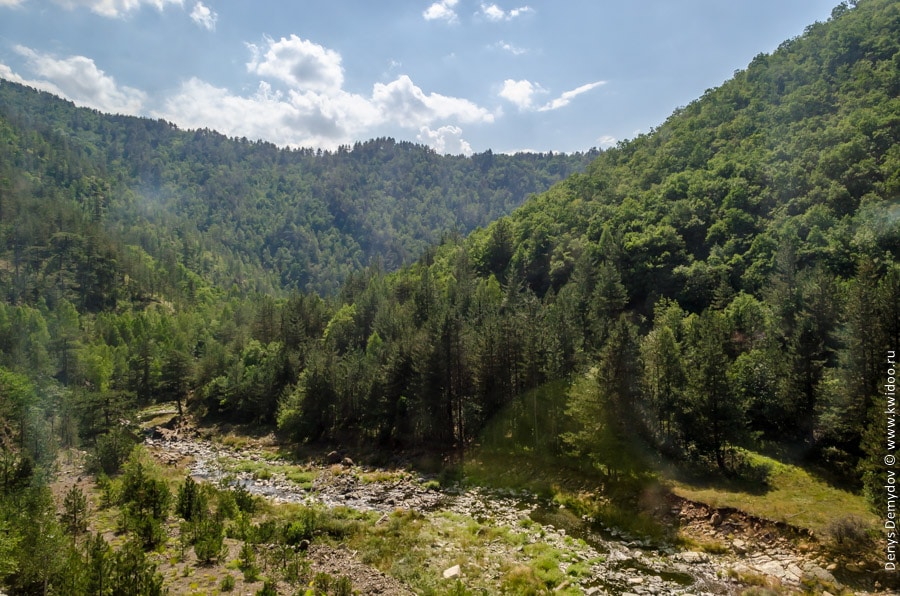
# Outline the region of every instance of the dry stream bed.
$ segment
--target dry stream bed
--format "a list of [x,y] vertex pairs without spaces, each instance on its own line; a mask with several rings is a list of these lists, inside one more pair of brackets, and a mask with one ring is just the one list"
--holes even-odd
[[193,478],[218,484],[241,485],[249,492],[277,503],[296,503],[330,508],[343,507],[359,511],[381,513],[380,524],[399,511],[413,512],[429,523],[434,536],[418,559],[427,563],[424,570],[448,588],[459,581],[469,589],[493,593],[516,586],[516,575],[534,577],[535,568],[557,578],[554,588],[557,593],[612,594],[670,594],[674,595],[741,594],[751,585],[774,587],[781,593],[799,592],[803,586],[818,586],[817,593],[847,593],[828,569],[827,561],[810,554],[800,553],[781,537],[761,544],[729,536],[720,552],[681,551],[624,536],[609,527],[601,534],[560,506],[523,491],[455,487],[439,489],[433,481],[413,473],[361,467],[346,459],[339,463],[289,462],[259,448],[234,448],[202,439],[158,431],[145,441],[150,449],[163,463],[186,467]]

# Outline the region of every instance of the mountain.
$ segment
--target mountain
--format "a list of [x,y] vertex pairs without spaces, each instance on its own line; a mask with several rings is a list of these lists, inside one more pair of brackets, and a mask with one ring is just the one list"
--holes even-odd
[[[764,493],[771,469],[757,463],[754,450],[793,460],[835,486],[864,494],[879,513],[887,510],[885,439],[895,420],[886,387],[900,341],[900,7],[896,0],[861,0],[838,6],[827,23],[817,23],[675,113],[652,132],[598,154],[441,157],[423,147],[382,138],[330,153],[283,149],[142,119],[106,116],[6,82],[0,84],[0,532],[0,584],[17,592],[66,591],[92,556],[58,530],[56,505],[45,482],[59,446],[86,448],[91,469],[114,475],[130,455],[136,407],[171,401],[202,419],[276,427],[284,440],[463,453],[477,445],[590,470],[591,485],[607,487],[592,509],[622,519],[649,495],[640,484],[648,468],[670,467]],[[156,514],[123,530],[133,537],[115,558],[124,566],[165,537]],[[871,544],[863,521],[846,518],[833,527],[845,550]],[[144,477],[140,461],[126,469],[126,485]],[[533,190],[560,181],[493,222]],[[134,494],[169,494],[154,481]],[[83,513],[74,494],[65,508],[78,520]],[[628,510],[610,504],[618,491],[627,495]],[[89,548],[112,555],[101,536]],[[125,513],[140,508],[119,498]],[[592,157],[584,173],[570,173]]]
[[879,260],[897,255],[896,202],[900,193],[900,59],[896,35],[900,10],[895,2],[860,2],[858,8],[838,7],[831,22],[811,24],[802,36],[785,42],[771,55],[761,54],[726,83],[680,109],[654,131],[603,153],[585,172],[530,201],[507,220],[513,246],[511,260],[495,267],[525,272],[528,283],[539,295],[566,284],[577,250],[597,248],[605,229],[621,251],[612,257],[623,274],[631,304],[646,312],[659,296],[669,296],[696,309],[710,304],[719,285],[757,295],[772,271],[777,247],[785,242],[795,244],[799,269],[817,264],[844,278],[852,275],[861,251]]
[[573,155],[541,154],[442,156],[425,146],[382,138],[327,152],[304,149],[280,149],[269,143],[227,138],[211,130],[183,131],[163,121],[102,114],[5,80],[0,85],[0,130],[4,130],[3,162],[13,189],[25,178],[38,191],[64,193],[125,244],[139,247],[155,258],[177,263],[227,289],[276,292],[289,288],[333,293],[348,273],[378,261],[387,271],[409,262],[447,233],[464,234],[511,211],[533,193],[542,191],[570,173],[583,170],[596,151]]
[[630,472],[629,448],[636,440],[666,458],[710,466],[729,476],[748,470],[735,449],[775,444],[828,471],[847,487],[866,486],[876,501],[884,358],[900,341],[900,267],[900,3],[870,0],[837,7],[828,23],[817,23],[678,111],[655,130],[600,154],[583,174],[575,174],[484,229],[431,251],[415,266],[388,276],[374,275],[341,294],[345,302],[322,327],[324,341],[305,354],[306,369],[280,401],[279,427],[299,439],[370,437],[403,443],[457,445],[495,443],[503,447],[576,454],[612,476]]

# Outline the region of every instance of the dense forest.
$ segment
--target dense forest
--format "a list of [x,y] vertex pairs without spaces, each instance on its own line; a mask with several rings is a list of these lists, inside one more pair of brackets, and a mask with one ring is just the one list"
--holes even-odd
[[[827,23],[817,23],[675,113],[655,130],[598,154],[440,157],[424,148],[382,139],[332,153],[281,150],[204,131],[184,132],[164,123],[105,116],[5,82],[0,85],[0,404],[0,581],[24,589],[64,580],[70,560],[37,567],[33,558],[66,542],[27,523],[55,524],[43,483],[57,446],[90,449],[95,469],[113,473],[127,459],[132,438],[125,424],[135,406],[171,400],[202,418],[275,426],[284,437],[299,442],[376,444],[385,449],[421,447],[447,452],[479,444],[585,459],[610,478],[630,474],[634,450],[730,476],[746,473],[737,447],[788,451],[830,472],[839,483],[879,501],[884,354],[900,344],[900,4],[891,0],[864,0],[838,6]],[[526,194],[565,174],[565,179],[500,218]]]
[[211,130],[183,131],[164,121],[104,115],[5,80],[0,85],[0,116],[3,124],[2,161],[9,184],[30,186],[29,194],[62,199],[79,206],[84,215],[111,236],[154,257],[169,272],[182,266],[227,290],[281,294],[290,289],[333,294],[349,273],[378,261],[387,271],[411,262],[446,233],[465,234],[508,213],[530,196],[572,173],[583,170],[596,153],[495,155],[489,151],[471,156],[442,156],[425,146],[383,138],[340,148],[334,152],[305,149],[281,149],[269,143],[227,138]]

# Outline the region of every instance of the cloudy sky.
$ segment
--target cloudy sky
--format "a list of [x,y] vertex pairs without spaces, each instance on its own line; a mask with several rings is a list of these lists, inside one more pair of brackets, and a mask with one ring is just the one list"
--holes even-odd
[[280,145],[331,148],[379,136],[426,143],[443,153],[531,150],[575,151],[608,146],[659,125],[675,109],[729,78],[760,52],[769,52],[813,22],[826,20],[837,0],[376,0],[0,0],[0,77],[44,89],[102,111],[163,118],[185,128],[211,128],[231,136],[266,139]]

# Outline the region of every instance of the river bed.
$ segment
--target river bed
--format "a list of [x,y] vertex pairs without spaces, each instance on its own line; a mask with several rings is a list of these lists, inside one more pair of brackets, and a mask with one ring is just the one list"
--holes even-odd
[[[765,552],[742,551],[717,554],[689,551],[677,551],[673,548],[615,536],[615,531],[600,532],[558,505],[544,501],[525,491],[484,489],[480,487],[454,487],[436,491],[425,479],[411,474],[378,474],[376,470],[361,468],[345,461],[343,465],[295,464],[315,477],[312,482],[296,483],[280,472],[258,476],[252,472],[236,470],[256,467],[264,469],[271,457],[257,449],[234,449],[201,439],[171,438],[147,438],[147,446],[171,462],[188,460],[191,475],[197,479],[218,484],[240,485],[252,494],[277,502],[349,508],[387,514],[398,509],[405,509],[432,516],[445,512],[467,517],[485,525],[505,527],[520,535],[524,544],[544,543],[562,552],[560,568],[564,574],[572,564],[588,565],[589,572],[570,579],[569,587],[580,587],[584,594],[638,595],[649,594],[695,595],[740,594],[747,586],[736,581],[737,576],[766,578],[787,588],[799,588],[801,580],[812,575],[825,579],[833,579],[828,572],[808,561],[797,560],[794,553],[767,548]],[[527,559],[527,549],[520,546],[518,550],[495,546],[497,557]],[[501,567],[489,566],[481,572],[499,578]],[[278,459],[276,467],[283,468],[288,463]]]

